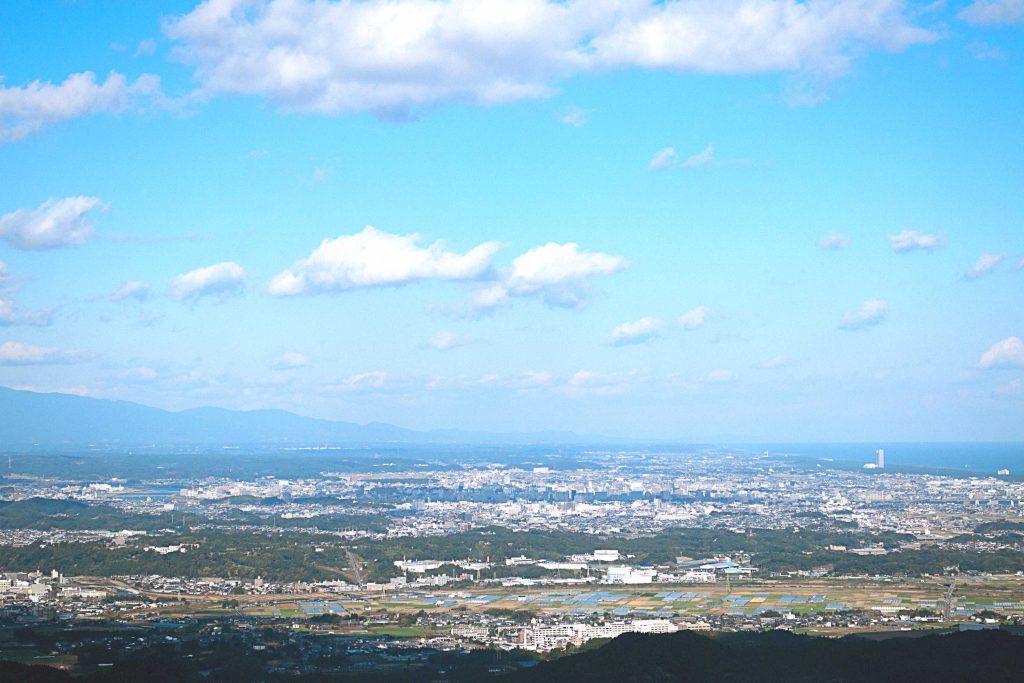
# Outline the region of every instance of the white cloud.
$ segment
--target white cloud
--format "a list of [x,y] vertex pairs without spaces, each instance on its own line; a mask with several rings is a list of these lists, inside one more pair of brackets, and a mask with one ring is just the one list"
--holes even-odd
[[499,283],[489,285],[478,290],[472,300],[471,304],[474,311],[490,311],[508,302],[510,298],[509,291],[505,285]]
[[979,362],[980,368],[1011,367],[1024,367],[1024,342],[1018,337],[1012,336],[994,344],[981,355]]
[[146,56],[150,56],[155,53],[157,45],[155,40],[151,38],[146,38],[139,42],[134,54],[135,57]]
[[207,267],[199,268],[173,278],[170,285],[170,297],[178,301],[196,300],[204,296],[211,296],[223,297],[239,292],[243,289],[246,272],[241,266],[233,262],[222,262]]
[[657,152],[649,164],[649,169],[657,171],[670,169],[676,165],[678,155],[676,149],[670,146],[662,149]]
[[55,348],[37,346],[10,341],[0,344],[0,365],[30,365],[68,363],[80,359],[80,354],[65,352]]
[[966,46],[966,48],[973,58],[979,61],[997,61],[1007,59],[1007,54],[999,48],[982,41],[974,41]]
[[709,382],[719,383],[731,381],[735,379],[735,375],[733,371],[728,369],[718,369],[708,372],[705,379]]
[[110,295],[110,299],[116,302],[125,300],[130,298],[140,301],[145,301],[149,296],[151,292],[151,288],[149,284],[140,280],[131,280],[124,283],[115,289]]
[[972,4],[962,9],[957,15],[960,19],[972,24],[984,25],[993,24],[1008,24],[1024,22],[1024,0],[975,0]]
[[311,362],[309,357],[304,354],[297,352],[284,352],[276,359],[272,365],[273,369],[280,370],[294,369],[308,366]]
[[887,239],[893,251],[900,253],[906,252],[918,249],[927,250],[932,250],[941,245],[942,240],[940,236],[933,234],[927,234],[914,230],[904,230],[899,233],[894,235],[888,235]]
[[90,392],[86,387],[44,387],[36,385],[17,385],[11,388],[20,391],[27,391],[35,393],[54,393],[81,396],[88,396]]
[[129,382],[146,383],[155,381],[158,377],[157,371],[151,367],[141,366],[126,369],[117,374],[118,378]]
[[425,342],[422,347],[439,351],[447,351],[474,343],[474,339],[467,337],[448,331],[440,331],[432,336]]
[[29,325],[41,327],[49,326],[55,309],[43,311],[27,312],[20,311],[15,301],[16,287],[11,284],[12,276],[6,264],[0,260],[0,327],[19,325]]
[[497,242],[486,242],[463,254],[449,251],[443,242],[437,241],[425,248],[419,246],[420,234],[393,235],[368,226],[359,233],[326,240],[305,259],[275,276],[268,285],[268,292],[277,296],[344,290],[362,287],[397,286],[420,280],[471,280],[480,278],[489,271],[492,259],[499,246]]
[[35,209],[18,209],[0,217],[0,240],[4,240],[13,248],[24,250],[41,250],[82,244],[95,233],[88,217],[90,212],[103,207],[103,202],[96,197],[76,196],[59,199],[51,198]]
[[614,396],[626,393],[631,389],[639,373],[635,371],[604,373],[600,373],[588,370],[580,370],[572,375],[563,385],[557,388],[559,392],[569,397],[575,398],[593,396]]
[[584,109],[574,106],[562,111],[559,115],[559,120],[565,124],[577,128],[581,128],[587,124],[589,115],[593,110]]
[[708,317],[712,311],[709,307],[703,306],[699,306],[687,312],[677,318],[676,325],[681,328],[688,331],[695,330],[704,325]]
[[711,163],[715,161],[713,145],[709,144],[705,149],[687,158],[682,164],[682,166],[691,168],[703,166]]
[[837,232],[831,232],[818,240],[817,245],[820,248],[830,250],[838,250],[845,249],[849,244],[849,238],[844,234]]
[[118,113],[125,110],[133,96],[157,96],[160,92],[159,78],[152,75],[142,75],[130,85],[125,76],[116,72],[111,72],[103,83],[98,83],[94,73],[88,71],[69,75],[61,84],[37,81],[18,87],[5,87],[0,76],[0,143],[21,140],[33,133],[59,122],[96,113]]
[[611,343],[615,346],[644,343],[658,337],[664,323],[661,319],[650,317],[644,317],[635,321],[624,323],[614,328],[611,333]]
[[449,101],[491,104],[552,95],[559,81],[580,74],[626,69],[729,74],[780,72],[845,73],[852,56],[873,49],[893,51],[937,39],[937,34],[912,24],[902,0],[603,0],[599,2],[557,2],[553,0],[400,0],[356,2],[315,2],[308,0],[208,0],[185,15],[166,21],[164,31],[176,43],[175,58],[193,66],[203,96],[238,93],[266,97],[284,110],[329,114],[371,111],[381,116],[406,117],[423,107]]
[[995,390],[995,394],[1014,396],[1024,394],[1024,379],[1018,378],[997,386]]
[[526,389],[543,387],[551,384],[554,379],[552,374],[545,371],[527,370],[516,377],[512,379],[512,384],[517,387]]
[[17,314],[15,310],[15,305],[13,300],[0,295],[0,326],[4,326],[14,324],[17,319]]
[[977,259],[973,266],[964,273],[964,278],[971,280],[979,278],[991,272],[997,266],[1005,260],[1009,256],[1006,254],[984,254]]
[[51,324],[54,311],[53,309],[43,311],[25,312],[19,310],[13,296],[0,291],[0,327],[19,325],[27,325],[39,327],[46,327]]
[[1024,270],[1024,257],[1022,257],[1018,263],[1016,267],[1017,270]]
[[590,289],[589,281],[594,276],[611,274],[629,267],[629,262],[624,258],[603,253],[581,250],[576,243],[549,243],[533,248],[513,259],[510,269],[502,272],[500,282],[480,290],[472,302],[476,311],[486,311],[507,302],[510,297],[538,297],[551,307],[579,308],[586,302]]
[[388,374],[382,371],[372,371],[354,374],[329,387],[330,393],[341,393],[370,391],[384,388],[389,380]]
[[863,303],[859,309],[845,313],[840,322],[839,327],[846,330],[859,330],[868,328],[879,324],[884,321],[887,313],[888,305],[886,301],[882,300],[868,300]]
[[762,364],[762,368],[767,369],[776,369],[791,366],[793,361],[786,355],[778,355],[766,361]]
[[326,166],[316,166],[307,181],[308,184],[313,185],[322,185],[330,178],[330,169]]

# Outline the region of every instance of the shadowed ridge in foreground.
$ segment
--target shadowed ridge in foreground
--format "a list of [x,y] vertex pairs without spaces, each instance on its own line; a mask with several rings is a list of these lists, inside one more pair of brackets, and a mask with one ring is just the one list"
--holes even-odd
[[603,683],[650,683],[666,681],[720,682],[751,681],[820,683],[824,681],[852,683],[887,681],[1019,681],[1024,667],[1024,639],[999,630],[874,641],[854,636],[838,639],[801,636],[783,632],[708,636],[686,631],[660,635],[624,634],[599,649],[544,663],[504,679],[515,683],[549,681]]

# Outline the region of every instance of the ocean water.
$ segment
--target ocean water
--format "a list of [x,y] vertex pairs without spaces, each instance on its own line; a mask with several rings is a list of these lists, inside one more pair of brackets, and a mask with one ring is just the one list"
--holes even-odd
[[868,463],[874,461],[876,448],[884,448],[886,464],[948,469],[974,472],[993,473],[1000,469],[1008,469],[1012,475],[1024,474],[1024,443],[878,443],[779,444],[766,444],[759,449],[776,453],[788,453],[810,457],[831,459],[837,461]]

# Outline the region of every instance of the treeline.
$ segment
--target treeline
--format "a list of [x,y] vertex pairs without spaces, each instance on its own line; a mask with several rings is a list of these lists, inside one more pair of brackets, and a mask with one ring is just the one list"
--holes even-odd
[[752,556],[756,565],[762,556],[776,555],[802,558],[805,552],[818,553],[830,545],[859,546],[873,543],[892,549],[913,537],[894,533],[871,534],[814,530],[752,530],[742,533],[724,529],[678,528],[647,536],[617,537],[566,532],[516,531],[502,527],[490,527],[446,536],[394,538],[386,541],[361,543],[357,552],[370,563],[370,578],[381,580],[400,574],[393,561],[407,559],[456,560],[460,559],[485,560],[501,563],[510,557],[523,556],[535,559],[557,559],[566,555],[590,553],[599,548],[614,548],[624,555],[633,555],[632,563],[673,563],[678,556],[701,558],[717,554],[744,554]]
[[885,555],[861,555],[838,552],[818,551],[809,555],[786,552],[775,552],[756,555],[755,561],[759,568],[769,571],[789,571],[808,570],[829,565],[835,575],[868,575],[907,576],[936,575],[944,573],[947,568],[955,567],[962,571],[997,573],[1024,571],[1024,554],[1008,550],[982,553],[938,548],[923,548],[918,550],[910,550],[890,553]]
[[[365,581],[383,581],[400,574],[395,560],[489,560],[497,565],[481,573],[483,577],[503,576],[541,577],[552,573],[534,565],[509,568],[503,561],[518,556],[540,559],[557,559],[567,555],[591,553],[598,548],[616,549],[635,564],[671,564],[679,555],[698,559],[716,555],[748,555],[753,565],[770,573],[828,568],[838,575],[903,575],[942,574],[948,566],[964,571],[993,572],[1024,571],[1024,554],[1008,550],[980,553],[930,547],[878,555],[860,555],[826,550],[830,546],[880,545],[892,549],[910,537],[890,533],[876,534],[815,530],[752,530],[742,533],[725,529],[683,528],[629,538],[565,532],[516,531],[496,526],[445,536],[396,538],[380,540],[362,539],[349,547],[365,563],[363,575]],[[0,558],[0,571],[59,570],[70,575],[102,575],[153,574],[184,577],[213,576],[251,580],[257,576],[274,581],[354,580],[345,542],[330,534],[278,534],[228,529],[221,531],[184,531],[169,535],[131,539],[125,547],[112,547],[99,543],[36,544],[5,548]],[[362,528],[375,521],[370,515],[317,518],[316,526],[335,524],[340,528]],[[185,552],[161,554],[143,549],[145,545],[191,545]],[[93,508],[72,503],[65,511],[80,513]],[[455,565],[446,565],[437,572],[462,573]],[[312,526],[311,520],[286,520],[298,526]]]
[[[65,530],[70,531],[93,530],[116,531],[127,529],[149,531],[168,529],[183,530],[210,520],[205,517],[191,513],[165,512],[150,514],[131,513],[106,504],[91,504],[75,500],[32,498],[18,501],[0,501],[0,529],[29,529],[46,531]],[[218,521],[225,524],[263,525],[284,528],[315,528],[324,531],[343,531],[353,529],[381,533],[387,530],[390,520],[385,515],[332,513],[306,518],[283,519],[277,514],[264,514],[239,510]],[[268,505],[268,499],[250,497],[255,502]]]
[[203,520],[196,515],[179,513],[133,514],[105,504],[88,504],[80,501],[38,498],[14,501],[0,501],[0,528],[8,529],[59,530],[77,531],[84,530],[103,530],[116,531],[126,529],[153,531],[161,529],[178,528],[199,523]]
[[[144,539],[124,547],[111,547],[97,543],[33,544],[5,549],[0,559],[0,571],[59,570],[68,575],[112,576],[137,574],[192,578],[209,576],[250,580],[259,576],[274,581],[312,581],[330,579],[350,579],[347,554],[333,537],[305,535],[297,537],[246,532],[227,532],[185,534]],[[191,546],[186,551],[163,554],[143,549],[146,543],[157,546],[180,545]]]

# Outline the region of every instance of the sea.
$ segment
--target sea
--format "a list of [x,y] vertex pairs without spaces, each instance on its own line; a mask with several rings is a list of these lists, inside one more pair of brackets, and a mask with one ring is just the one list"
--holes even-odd
[[1024,475],[1024,443],[1014,442],[917,443],[903,442],[878,442],[874,443],[799,443],[758,445],[759,450],[854,463],[874,463],[876,448],[885,449],[885,464],[984,473],[995,473],[1003,468],[1009,470],[1011,475]]

